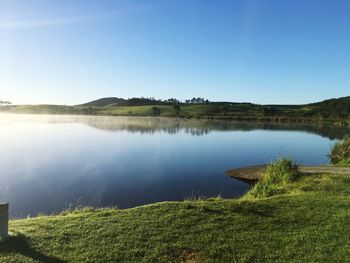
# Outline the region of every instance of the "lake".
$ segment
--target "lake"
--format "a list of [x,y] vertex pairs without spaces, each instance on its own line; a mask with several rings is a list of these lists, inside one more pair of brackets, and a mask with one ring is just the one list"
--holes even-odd
[[225,198],[239,197],[249,189],[249,185],[224,175],[226,169],[266,163],[283,156],[291,156],[301,164],[316,165],[328,162],[327,154],[334,141],[341,138],[350,131],[345,128],[296,125],[282,125],[243,123],[224,121],[182,120],[163,118],[146,118],[34,115],[20,115],[0,114],[0,201],[10,201],[10,217],[20,217],[33,216],[39,213],[51,213],[74,207],[85,206],[101,207],[112,206],[127,208],[162,201],[184,200],[188,198],[221,196]]

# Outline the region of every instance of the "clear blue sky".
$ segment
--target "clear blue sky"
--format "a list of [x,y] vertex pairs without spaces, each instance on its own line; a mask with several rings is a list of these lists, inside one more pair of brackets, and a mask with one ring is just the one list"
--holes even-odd
[[127,98],[140,96],[162,98],[175,97],[181,99],[201,96],[210,100],[247,101],[258,103],[300,103],[318,101],[328,98],[350,95],[350,0],[340,0],[171,0],[127,1],[109,0],[0,0],[0,100],[9,100],[15,103],[42,103],[75,104],[103,97],[114,96]]

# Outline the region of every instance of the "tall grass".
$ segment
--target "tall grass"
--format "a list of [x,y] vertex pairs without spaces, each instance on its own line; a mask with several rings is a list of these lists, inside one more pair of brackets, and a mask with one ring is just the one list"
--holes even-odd
[[282,158],[268,165],[267,169],[266,169],[262,178],[249,192],[249,194],[255,197],[267,197],[275,195],[281,192],[281,186],[287,183],[294,181],[299,177],[298,166],[292,159]]
[[337,165],[350,165],[350,138],[348,135],[344,140],[337,142],[333,145],[328,156],[329,156],[331,163]]

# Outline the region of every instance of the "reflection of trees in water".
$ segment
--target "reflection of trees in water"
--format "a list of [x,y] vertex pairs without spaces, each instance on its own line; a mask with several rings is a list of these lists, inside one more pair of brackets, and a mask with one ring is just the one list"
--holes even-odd
[[[178,134],[183,131],[185,134],[189,134],[193,136],[202,136],[207,134],[211,131],[207,128],[200,128],[180,127],[169,127],[169,128],[149,129],[143,130],[145,129],[134,129],[136,128],[130,129],[126,128],[120,129],[116,129],[113,131],[119,131],[123,130],[132,133],[150,134],[152,135],[158,133],[165,133],[173,135]],[[99,127],[94,127],[97,128]]]
[[182,132],[194,136],[201,136],[213,131],[243,131],[264,130],[287,131],[302,131],[320,135],[320,136],[329,138],[330,139],[341,139],[350,134],[350,128],[346,127],[341,127],[333,125],[318,125],[296,124],[277,124],[265,123],[243,122],[224,121],[212,120],[188,119],[156,118],[136,118],[118,117],[114,118],[108,117],[97,117],[97,119],[86,118],[80,122],[99,129],[114,131],[125,131],[133,133],[150,134],[161,132],[171,134],[177,134]]
[[209,128],[205,127],[201,128],[186,128],[184,129],[185,133],[191,134],[193,136],[202,136],[208,134],[210,132]]
[[341,139],[350,134],[350,128],[332,125],[323,125],[293,124],[281,123],[277,124],[273,123],[245,122],[212,120],[192,119],[165,118],[147,117],[126,117],[82,116],[36,115],[20,115],[13,117],[13,115],[10,117],[16,121],[55,123],[73,123],[84,124],[101,130],[118,131],[126,131],[130,133],[153,134],[158,133],[177,134],[182,132],[194,136],[202,136],[214,131],[243,131],[264,130],[287,131],[302,131],[315,134],[332,139]]
[[298,131],[302,131],[319,135],[328,138],[332,140],[337,139],[342,139],[346,136],[350,134],[350,128],[348,127],[344,127],[333,125],[311,125],[303,124],[305,125],[295,124],[264,124],[262,128],[268,130],[275,130]]

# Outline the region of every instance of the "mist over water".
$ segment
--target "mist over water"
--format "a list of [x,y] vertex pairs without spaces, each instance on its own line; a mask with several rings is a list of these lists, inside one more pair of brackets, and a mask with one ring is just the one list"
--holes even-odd
[[195,195],[208,197],[220,195],[225,198],[238,197],[250,189],[247,184],[227,177],[224,172],[229,168],[266,163],[282,156],[292,156],[300,163],[314,165],[328,162],[327,154],[334,140],[342,138],[349,131],[345,128],[244,123],[233,122],[158,118],[99,117],[89,116],[18,115],[0,114],[0,201],[10,201],[10,212],[12,217],[23,217],[41,212],[47,213],[58,212],[71,206],[114,206],[125,208],[161,201],[181,200]]

